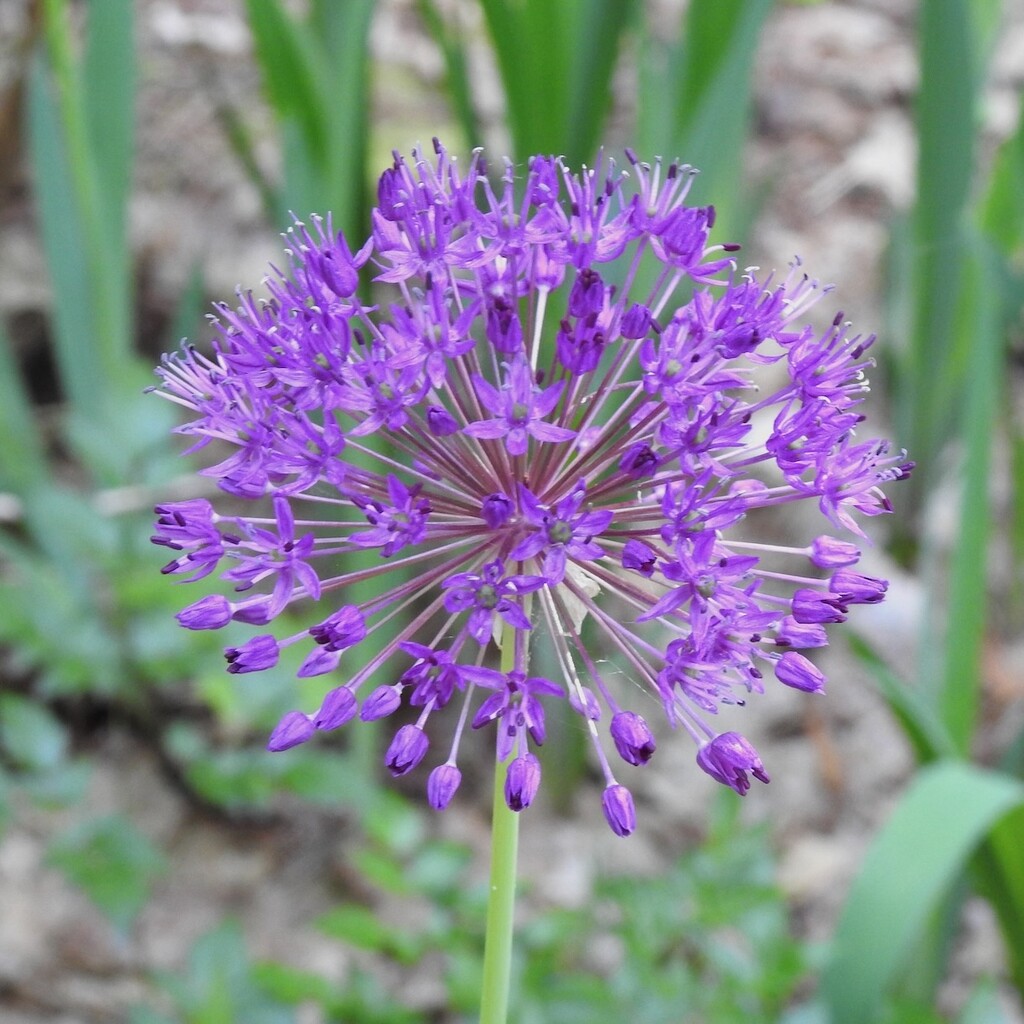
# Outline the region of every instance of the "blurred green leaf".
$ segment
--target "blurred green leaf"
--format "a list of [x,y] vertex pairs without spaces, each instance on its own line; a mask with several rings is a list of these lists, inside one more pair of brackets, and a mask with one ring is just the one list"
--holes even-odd
[[13,694],[0,695],[0,745],[7,756],[17,767],[31,771],[44,771],[56,767],[66,758],[68,741],[64,727],[44,706],[28,698]]
[[[932,666],[923,655],[920,667],[921,682],[938,681],[938,709],[961,754],[968,754],[974,732],[981,687],[981,654],[986,626],[987,584],[986,566],[991,522],[989,483],[992,464],[992,446],[1003,403],[1004,342],[1000,298],[993,286],[993,261],[981,241],[971,236],[972,246],[963,264],[965,289],[958,313],[957,336],[970,345],[971,363],[963,400],[962,438],[964,445],[959,525],[949,573],[946,639],[941,666]],[[935,649],[926,641],[925,652]]]
[[354,905],[345,905],[333,909],[317,919],[316,926],[322,933],[362,949],[379,952],[394,959],[403,964],[410,964],[416,961],[422,952],[422,944],[406,927],[385,925],[370,908]]
[[0,436],[4,437],[0,449],[0,487],[13,491],[15,495],[22,494],[45,479],[45,455],[42,437],[21,379],[21,375],[6,333],[0,323]]
[[547,0],[523,0],[512,5],[504,0],[481,0],[488,32],[495,49],[507,105],[507,116],[513,140],[514,158],[521,160],[532,154],[564,155],[570,165],[592,164],[610,104],[610,85],[623,33],[637,6],[634,0],[570,0],[553,5]]
[[921,81],[916,104],[918,148],[917,197],[912,220],[911,277],[912,327],[899,385],[901,400],[897,406],[898,432],[918,464],[906,490],[918,509],[924,491],[934,485],[941,467],[936,458],[960,424],[958,396],[973,356],[973,337],[957,333],[957,308],[963,297],[964,226],[975,157],[976,113],[981,79],[986,12],[992,3],[967,4],[960,0],[937,0],[921,6],[919,22]]
[[[331,213],[334,226],[352,238],[360,234],[364,223],[362,204],[367,130],[368,34],[374,0],[352,0],[343,4],[318,0],[310,5],[308,19],[292,16],[278,0],[247,0],[246,6],[267,95],[281,125],[286,179],[280,196],[278,216],[284,221],[290,210],[303,218],[314,212]],[[234,131],[235,145],[245,145],[245,135]]]
[[418,0],[417,8],[430,34],[443,52],[446,70],[445,91],[462,130],[466,147],[472,149],[482,144],[482,133],[473,100],[473,84],[470,79],[466,49],[460,34],[449,25],[434,0]]
[[295,1018],[290,1008],[271,996],[261,981],[261,975],[250,963],[243,934],[237,922],[229,919],[213,930],[201,937],[192,950],[186,971],[179,975],[163,974],[157,979],[177,1005],[183,1024],[294,1024]]
[[904,967],[914,941],[940,900],[962,874],[969,856],[1001,818],[1024,803],[1024,787],[1018,781],[953,761],[943,761],[921,770],[871,847],[849,895],[836,932],[831,959],[823,979],[823,992],[836,1024],[869,1024],[877,1018],[884,994]]
[[55,840],[48,852],[48,860],[84,891],[95,904],[121,929],[127,929],[147,900],[152,885],[167,868],[163,853],[149,841],[128,818],[118,815],[85,821],[79,826]]
[[27,96],[26,121],[40,228],[55,300],[52,311],[54,322],[54,340],[62,387],[73,404],[84,410],[95,409],[104,393],[106,360],[101,358],[91,328],[96,316],[94,293],[87,262],[81,255],[89,250],[80,209],[76,206],[66,142],[61,133],[59,113],[46,57],[40,51],[31,63]]
[[920,688],[908,685],[896,676],[884,661],[862,638],[854,635],[848,638],[849,646],[858,657],[871,668],[882,695],[913,747],[916,763],[925,764],[943,757],[956,757],[958,747],[943,723],[933,702]]
[[[134,93],[131,3],[119,0],[89,10],[85,61],[77,55],[67,0],[44,0],[42,7],[45,48],[38,51],[30,72],[27,113],[34,179],[47,263],[53,287],[58,358],[63,386],[77,410],[89,415],[112,392],[127,393],[126,371],[131,357],[131,276],[124,207],[130,182]],[[127,87],[128,95],[111,99],[110,91]]]
[[[105,0],[89,6],[81,85],[86,127],[97,179],[103,186],[97,191],[103,207],[103,221],[114,238],[125,237],[125,218],[132,180],[136,86],[133,0]],[[127,255],[126,246],[117,250]]]
[[1000,146],[993,163],[985,194],[979,205],[978,216],[981,229],[1009,257],[1021,257],[1024,246],[1024,109],[1022,109],[1015,133]]
[[300,21],[291,17],[279,0],[246,0],[246,9],[266,92],[271,105],[281,116],[294,118],[301,127],[302,136],[313,158],[322,161],[326,158],[326,140],[323,132],[326,116],[318,81],[318,62],[322,59]]
[[742,150],[748,135],[752,104],[752,70],[763,24],[772,7],[772,0],[719,0],[715,3],[691,3],[683,20],[680,38],[670,43],[658,38],[649,27],[641,47],[646,58],[639,65],[640,80],[638,137],[642,155],[662,154],[667,158],[679,158],[701,170],[693,191],[705,202],[714,202],[724,230],[737,232],[753,211],[740,209],[744,182],[734,169],[742,166]]

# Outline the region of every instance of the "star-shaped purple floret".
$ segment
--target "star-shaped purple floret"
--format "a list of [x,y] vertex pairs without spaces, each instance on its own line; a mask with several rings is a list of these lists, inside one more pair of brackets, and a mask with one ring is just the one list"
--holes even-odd
[[556,584],[564,579],[568,557],[578,561],[586,561],[603,557],[605,552],[592,538],[603,533],[612,522],[613,512],[607,509],[583,512],[578,511],[586,496],[586,481],[580,480],[575,489],[566,497],[550,508],[543,506],[529,489],[520,484],[519,491],[523,519],[536,529],[521,541],[510,554],[512,560],[524,560],[543,554],[542,573],[547,583]]
[[443,604],[449,612],[469,611],[468,629],[471,636],[481,645],[487,644],[492,635],[494,613],[498,614],[507,624],[518,629],[529,629],[531,625],[518,600],[519,596],[536,590],[545,585],[546,579],[540,576],[520,575],[504,576],[504,564],[497,559],[483,566],[481,573],[457,573],[444,580],[441,585],[446,591]]
[[559,382],[543,390],[535,385],[532,370],[525,358],[520,358],[507,366],[505,385],[499,390],[478,375],[473,376],[474,389],[484,409],[499,412],[497,416],[468,424],[463,432],[478,439],[504,439],[507,451],[512,455],[522,455],[526,453],[530,436],[541,442],[557,442],[569,440],[575,436],[575,431],[546,421],[561,396],[564,384]]

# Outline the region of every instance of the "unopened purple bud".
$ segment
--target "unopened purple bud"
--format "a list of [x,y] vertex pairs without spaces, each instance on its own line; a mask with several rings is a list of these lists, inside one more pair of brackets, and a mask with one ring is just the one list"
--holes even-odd
[[629,711],[620,711],[613,716],[609,731],[619,755],[628,763],[636,766],[645,764],[649,761],[656,749],[656,742],[646,722],[641,716]]
[[642,542],[631,538],[624,545],[622,556],[622,562],[623,568],[635,571],[649,579],[653,574],[656,566],[656,554],[654,550]]
[[272,732],[267,743],[267,750],[274,752],[280,752],[305,742],[311,738],[314,733],[314,726],[308,715],[298,711],[291,711],[284,716]]
[[316,728],[323,731],[328,731],[339,727],[351,719],[356,714],[357,702],[356,697],[350,688],[346,686],[340,686],[328,692],[323,699],[320,709],[314,718],[313,723]]
[[838,623],[846,620],[844,603],[833,596],[829,596],[810,589],[800,589],[794,592],[791,608],[793,617],[798,623],[815,624]]
[[309,678],[333,672],[338,666],[341,658],[341,651],[333,651],[325,647],[317,646],[305,658],[296,673],[298,678]]
[[820,536],[811,543],[811,560],[813,564],[821,568],[840,568],[855,564],[861,556],[861,552],[854,544],[827,536]]
[[748,771],[761,781],[767,784],[770,780],[756,751],[745,738],[734,732],[726,732],[715,737],[712,741],[700,748],[696,758],[699,767],[717,781],[732,788],[740,795],[745,795],[751,786],[747,775]]
[[428,409],[426,417],[428,427],[433,435],[439,437],[449,436],[456,433],[460,430],[459,424],[447,410],[438,406],[433,406]]
[[618,784],[612,784],[605,789],[602,798],[603,809],[607,822],[615,834],[621,837],[626,837],[636,830],[636,819],[635,808],[632,796],[627,788]]
[[222,595],[210,595],[199,600],[178,612],[176,617],[180,624],[186,628],[193,630],[220,629],[231,621],[232,612],[230,603]]
[[232,620],[252,625],[266,625],[273,617],[272,613],[273,609],[269,600],[265,598],[259,598],[235,605],[232,615]]
[[650,446],[645,443],[636,443],[629,447],[620,460],[618,468],[631,479],[636,480],[653,476],[656,472],[661,461]]
[[310,627],[309,632],[317,644],[325,646],[328,651],[339,651],[355,645],[366,637],[366,628],[364,616],[357,607],[350,605],[341,607],[321,623]]
[[528,753],[512,760],[508,765],[505,783],[505,800],[510,809],[517,812],[529,806],[535,797],[539,787],[541,775],[541,765],[535,755]]
[[462,774],[455,764],[448,762],[436,767],[432,770],[428,779],[427,788],[428,803],[437,810],[444,810],[450,802],[461,784]]
[[649,308],[635,302],[623,315],[620,327],[620,332],[625,339],[637,340],[646,336],[651,324],[651,314]]
[[266,634],[253,637],[239,648],[225,648],[224,655],[228,663],[227,672],[234,674],[240,674],[260,671],[273,667],[277,663],[279,655],[279,647],[274,635]]
[[604,305],[605,288],[600,274],[590,269],[584,269],[579,274],[570,291],[568,303],[568,311],[570,316],[579,318],[600,313]]
[[569,690],[569,704],[573,711],[592,721],[599,721],[601,716],[601,709],[596,696],[590,688],[571,686]]
[[806,657],[794,651],[788,651],[775,663],[775,674],[781,683],[804,692],[815,693],[824,692],[825,677]]
[[373,721],[390,715],[399,707],[401,700],[399,687],[382,685],[375,689],[364,701],[359,717],[364,721]]
[[398,777],[408,773],[420,763],[427,752],[430,743],[424,731],[416,725],[407,724],[401,727],[395,735],[385,755],[385,765],[393,776]]
[[843,604],[873,604],[883,601],[888,587],[888,581],[843,570],[840,570],[833,575],[829,584],[829,589]]
[[783,646],[789,646],[795,648],[809,648],[827,646],[828,642],[826,630],[820,623],[800,623],[790,615],[781,620],[777,629],[776,643]]
[[401,179],[400,172],[395,168],[388,168],[381,175],[378,182],[378,204],[381,215],[389,221],[396,221],[400,219],[401,195],[400,183]]
[[482,501],[481,516],[491,529],[497,529],[505,525],[511,517],[514,507],[512,500],[505,493],[497,492],[488,496]]

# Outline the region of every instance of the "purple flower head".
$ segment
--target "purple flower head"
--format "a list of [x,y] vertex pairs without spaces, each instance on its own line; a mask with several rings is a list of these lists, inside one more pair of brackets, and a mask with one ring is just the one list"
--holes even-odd
[[414,642],[403,642],[400,647],[418,660],[400,676],[400,683],[411,688],[410,703],[414,706],[427,706],[442,708],[447,704],[456,688],[462,688],[462,668],[449,651],[442,649],[436,650]]
[[[740,794],[768,773],[740,735],[716,728],[714,716],[775,684],[814,693],[825,679],[801,652],[823,646],[854,605],[883,601],[887,584],[857,571],[864,521],[892,510],[885,490],[912,468],[885,440],[862,437],[870,338],[854,334],[840,315],[821,330],[806,325],[806,311],[826,293],[797,265],[778,279],[737,265],[737,245],[713,243],[714,210],[686,203],[694,168],[628,156],[625,171],[604,155],[579,172],[554,157],[534,156],[520,169],[506,160],[491,177],[481,151],[462,162],[435,141],[433,149],[395,158],[380,178],[369,239],[348,239],[319,217],[291,228],[286,257],[266,278],[264,299],[242,290],[235,305],[216,306],[212,349],[189,345],[162,360],[159,393],[184,411],[188,451],[209,456],[202,474],[230,499],[230,512],[203,497],[159,504],[153,541],[172,552],[162,571],[178,580],[224,584],[177,614],[184,628],[251,627],[254,634],[225,652],[230,673],[252,673],[275,667],[289,646],[300,678],[324,681],[317,711],[286,714],[270,736],[270,749],[283,750],[352,721],[384,719],[404,707],[416,720],[397,726],[384,761],[395,776],[414,770],[438,739],[447,751],[428,776],[427,800],[441,810],[459,789],[461,744],[487,741],[503,771],[508,805],[524,809],[538,792],[546,707],[561,699],[578,716],[606,778],[602,807],[611,830],[624,836],[636,829],[634,802],[607,767],[611,750],[630,766],[644,766],[656,751],[653,731],[639,713],[652,695],[697,746],[699,767]],[[773,533],[781,521],[800,531],[810,517],[818,523],[786,543]],[[550,679],[531,661],[546,644]],[[645,258],[656,262],[655,273],[635,273]]]
[[550,680],[538,677],[525,678],[520,672],[503,673],[481,667],[467,667],[464,671],[465,677],[475,685],[496,691],[482,701],[472,721],[472,728],[479,729],[493,722],[498,724],[497,752],[499,760],[504,760],[517,741],[524,739],[524,731],[537,746],[542,745],[546,736],[544,707],[539,695],[564,696],[563,690]]
[[500,492],[496,492],[484,498],[481,508],[481,516],[490,529],[498,529],[505,525],[513,515],[515,508],[514,504],[508,496]]
[[338,651],[354,646],[366,637],[366,629],[364,617],[357,607],[346,604],[334,612],[321,623],[310,627],[309,632],[317,644],[324,646],[327,651]]
[[418,484],[408,487],[396,477],[389,475],[386,482],[387,500],[382,500],[361,495],[353,495],[352,503],[361,509],[372,529],[355,533],[351,537],[351,543],[358,547],[381,549],[381,557],[388,558],[407,546],[418,543],[424,535],[431,506],[428,499],[419,497],[422,485]]

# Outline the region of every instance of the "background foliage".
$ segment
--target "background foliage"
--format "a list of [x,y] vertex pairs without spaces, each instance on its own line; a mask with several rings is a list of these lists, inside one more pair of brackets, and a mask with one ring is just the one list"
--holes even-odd
[[[170,973],[151,972],[132,1024],[283,1024],[314,1003],[324,1021],[404,1022],[423,1019],[392,980],[438,957],[449,1021],[472,1018],[482,923],[481,891],[465,883],[472,850],[434,835],[416,809],[376,787],[373,732],[346,749],[295,750],[286,760],[265,757],[260,737],[300,696],[289,664],[239,690],[219,672],[217,643],[199,633],[183,639],[173,619],[180,595],[157,574],[147,507],[174,493],[180,471],[169,409],[141,393],[152,377],[138,340],[137,253],[129,242],[138,74],[133,2],[42,0],[32,6],[18,82],[23,143],[52,296],[48,322],[57,402],[39,407],[11,345],[0,343],[0,637],[5,649],[0,698],[0,829],[15,830],[38,814],[65,815],[89,792],[98,744],[119,731],[144,743],[192,808],[232,828],[270,822],[281,807],[342,807],[359,829],[345,900],[324,908],[311,925],[358,955],[345,981],[251,957],[241,926],[229,916],[197,939],[189,961]],[[979,895],[993,907],[1005,942],[1005,986],[1024,992],[1024,734],[994,748],[983,731],[985,645],[1024,611],[1024,433],[1012,367],[1019,359],[1024,270],[1024,122],[992,155],[979,152],[977,116],[1004,12],[999,0],[930,0],[918,10],[917,191],[909,216],[892,224],[887,367],[889,415],[919,466],[905,495],[891,553],[930,593],[914,679],[901,678],[866,641],[857,647],[921,766],[870,847],[832,938],[823,948],[799,942],[774,879],[773,837],[743,826],[726,800],[717,805],[701,843],[655,878],[601,878],[584,909],[537,912],[522,925],[516,1015],[518,1021],[784,1021],[789,1024],[1008,1020],[991,971],[953,1008],[936,1001],[968,899]],[[771,0],[694,0],[666,33],[639,0],[417,1],[421,30],[442,56],[450,127],[468,148],[497,133],[517,156],[556,150],[574,163],[591,160],[615,113],[615,139],[643,153],[681,154],[703,170],[696,199],[715,202],[727,234],[740,234],[756,215],[756,198],[738,173],[752,117],[751,70]],[[245,13],[281,160],[280,174],[267,173],[258,130],[245,106],[220,106],[224,137],[263,202],[268,234],[286,224],[288,210],[330,209],[345,231],[363,231],[371,161],[388,140],[373,137],[372,2],[245,0]],[[125,935],[130,935],[169,866],[166,850],[138,823],[121,813],[71,822],[51,843],[46,858]],[[491,53],[506,113],[502,125],[486,122],[472,69],[480,51]],[[201,333],[202,274],[183,293],[162,343]],[[936,503],[953,508],[956,542],[948,556],[924,528]],[[387,923],[374,909],[388,897],[423,904],[414,926]],[[615,88],[624,58],[640,54],[632,96]],[[997,577],[986,572],[995,545],[1011,566]]]

